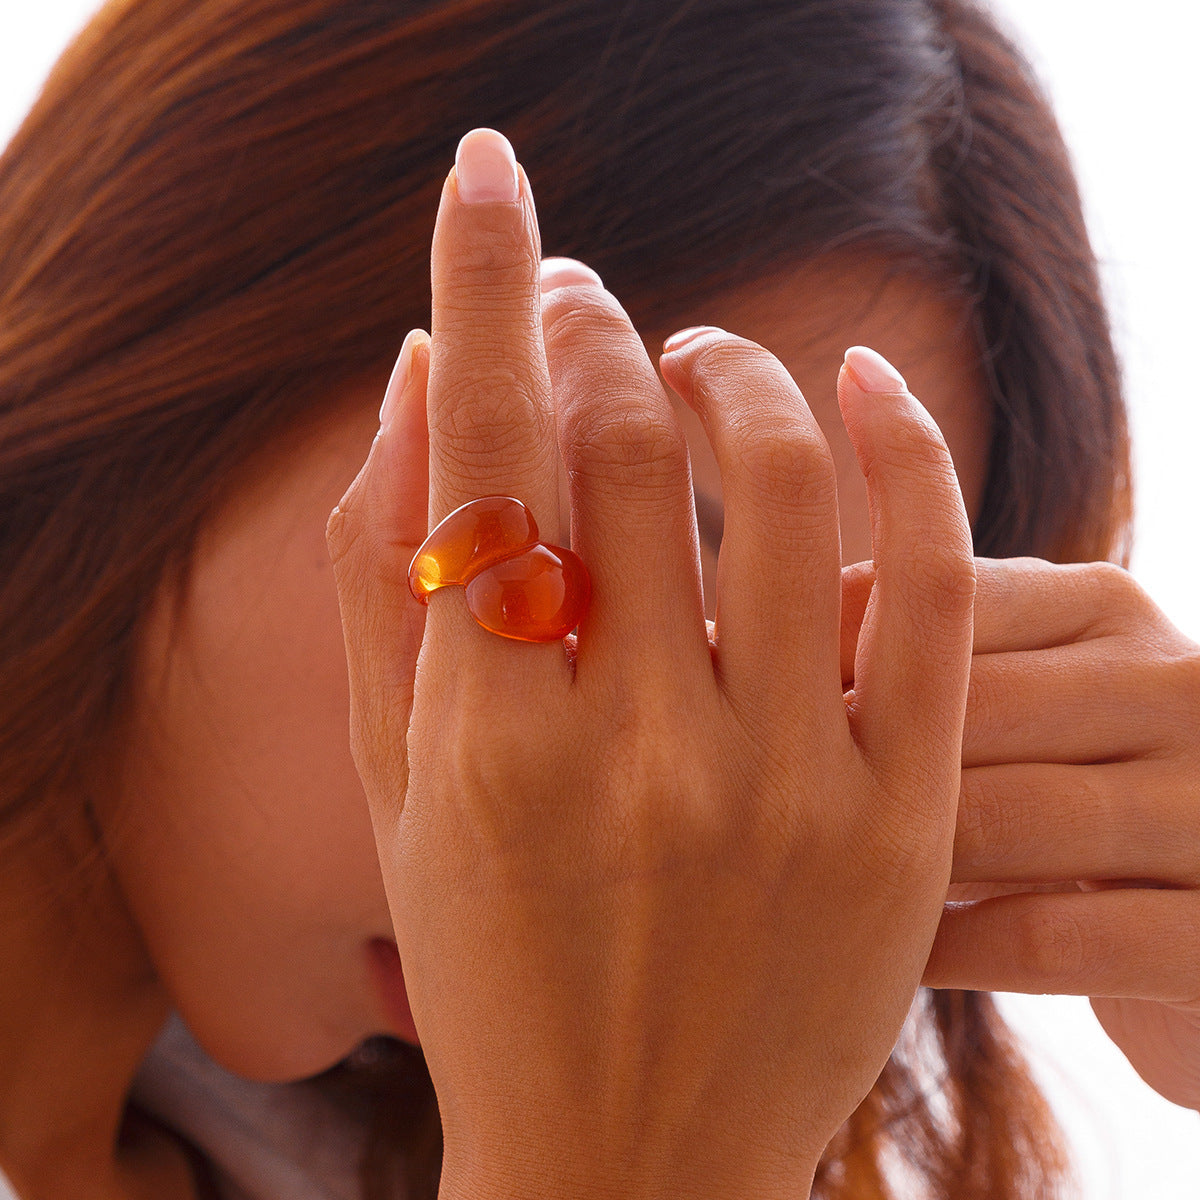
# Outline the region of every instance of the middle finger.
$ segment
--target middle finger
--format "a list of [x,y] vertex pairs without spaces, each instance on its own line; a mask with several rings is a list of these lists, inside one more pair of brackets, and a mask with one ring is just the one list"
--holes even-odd
[[[432,247],[432,317],[428,403],[430,448],[429,515],[431,527],[465,502],[487,495],[507,495],[522,501],[533,514],[542,542],[559,544],[557,459],[549,381],[542,338],[539,282],[540,242],[532,194],[508,141],[493,129],[476,129],[463,138],[442,195]],[[468,612],[460,588],[446,588],[431,596],[426,638],[454,649],[456,665],[474,664],[486,671],[501,661],[506,671],[543,670],[549,655],[563,659],[561,643],[543,647],[515,643],[480,629]]]

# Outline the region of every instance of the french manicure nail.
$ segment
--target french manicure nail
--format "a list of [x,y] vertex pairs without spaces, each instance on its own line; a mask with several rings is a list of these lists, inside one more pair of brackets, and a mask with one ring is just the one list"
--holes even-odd
[[583,262],[567,257],[547,257],[541,261],[541,291],[545,293],[560,287],[575,285],[586,285],[604,287],[600,276]]
[[467,133],[459,142],[456,154],[456,183],[459,199],[466,204],[490,202],[516,202],[519,194],[519,183],[515,153],[507,138],[496,130],[488,128],[478,128]]
[[390,423],[399,400],[411,377],[414,352],[419,342],[424,336],[423,331],[414,328],[406,335],[386,388],[379,415],[380,429],[385,429]]
[[669,353],[679,349],[703,335],[714,332],[719,333],[725,332],[718,327],[707,325],[684,328],[669,336],[663,343],[663,353]]
[[855,381],[864,392],[875,394],[893,394],[908,391],[908,386],[903,377],[889,361],[873,349],[856,345],[846,351],[844,361]]

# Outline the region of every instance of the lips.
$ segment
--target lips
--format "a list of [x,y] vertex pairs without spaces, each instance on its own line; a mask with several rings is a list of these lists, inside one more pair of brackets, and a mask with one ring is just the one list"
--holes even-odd
[[396,943],[388,939],[374,938],[366,945],[370,974],[380,1001],[388,1032],[415,1045],[421,1044],[415,1025],[408,1000],[403,971]]

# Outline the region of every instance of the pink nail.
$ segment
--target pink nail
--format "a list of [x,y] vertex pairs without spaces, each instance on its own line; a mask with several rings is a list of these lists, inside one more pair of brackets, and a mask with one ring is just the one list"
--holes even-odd
[[565,257],[546,257],[541,264],[541,291],[545,293],[560,287],[575,285],[586,285],[603,287],[603,282],[597,273],[580,261]]
[[664,341],[663,346],[664,353],[669,353],[677,350],[703,335],[710,333],[724,333],[719,327],[706,325],[686,328],[671,335]]
[[877,352],[867,347],[855,346],[846,351],[844,361],[855,381],[864,392],[875,394],[893,394],[907,392],[909,387],[903,377],[889,361]]
[[519,183],[515,153],[507,138],[496,130],[488,128],[480,128],[471,131],[462,138],[456,151],[456,182],[459,199],[466,204],[493,202],[514,203],[519,197]]
[[400,397],[403,393],[411,377],[415,348],[424,336],[423,330],[413,329],[406,335],[387,386],[379,414],[380,430],[384,429],[390,424]]

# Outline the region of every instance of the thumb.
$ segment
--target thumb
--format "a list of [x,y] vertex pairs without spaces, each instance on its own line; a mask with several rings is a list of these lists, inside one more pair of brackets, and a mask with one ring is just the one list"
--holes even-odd
[[383,398],[380,429],[361,470],[332,512],[327,523],[326,538],[338,594],[349,673],[351,750],[375,817],[384,805],[397,813],[402,808],[407,781],[406,733],[412,706],[414,674],[424,628],[425,607],[412,596],[407,581],[409,562],[427,533],[428,454],[426,399],[429,365],[429,336],[418,328],[407,335]]

